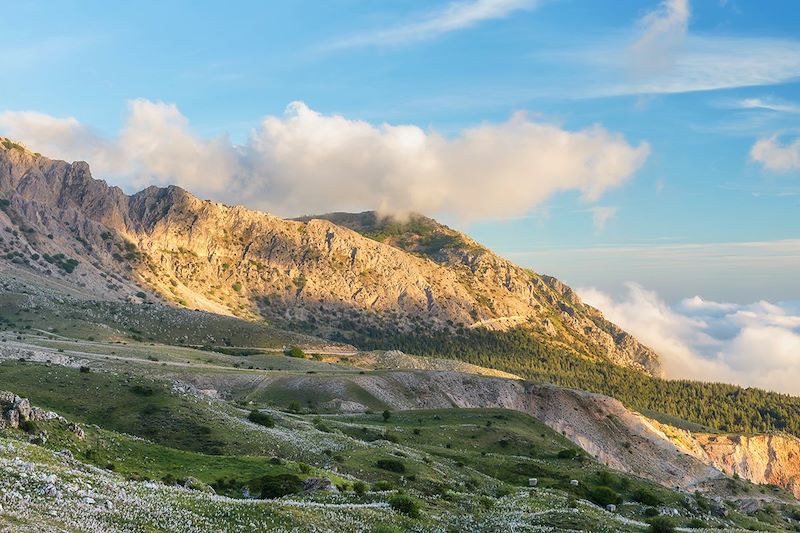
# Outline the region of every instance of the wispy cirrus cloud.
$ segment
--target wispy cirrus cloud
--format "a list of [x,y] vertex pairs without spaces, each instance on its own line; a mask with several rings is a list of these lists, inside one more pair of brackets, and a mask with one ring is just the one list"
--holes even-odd
[[[581,89],[573,93],[574,97],[585,98],[631,95],[648,95],[671,94],[782,84],[800,79],[800,40],[796,39],[713,33],[692,33],[691,28],[691,6],[689,0],[664,0],[653,10],[642,17],[630,28],[616,34],[585,40],[568,49],[542,54],[546,58],[570,65],[579,75]],[[755,106],[769,103],[752,101]]]
[[368,46],[398,46],[426,40],[447,33],[472,27],[482,22],[490,20],[504,18],[516,11],[535,8],[540,0],[463,0],[449,3],[443,8],[426,12],[409,21],[393,26],[348,36],[329,44],[328,48],[352,48]]
[[617,208],[609,206],[596,206],[589,209],[590,213],[591,212],[593,224],[596,231],[601,232],[605,229],[607,223],[617,215]]
[[672,67],[681,48],[685,43],[688,32],[690,9],[688,0],[663,0],[657,9],[648,13],[637,22],[641,29],[641,34],[630,49],[633,66],[637,72],[647,74],[658,73]]
[[760,98],[746,98],[732,101],[728,103],[728,106],[739,109],[762,110],[773,111],[783,113],[800,113],[800,105],[790,102],[770,97]]

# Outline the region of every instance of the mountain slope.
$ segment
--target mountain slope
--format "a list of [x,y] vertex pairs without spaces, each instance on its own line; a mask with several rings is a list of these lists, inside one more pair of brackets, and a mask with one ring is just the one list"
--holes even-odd
[[425,231],[408,232],[408,243],[395,234],[381,243],[368,230],[387,230],[373,223],[359,227],[344,216],[289,221],[264,213],[198,199],[179,187],[149,188],[131,196],[92,178],[87,164],[53,161],[7,141],[0,145],[0,223],[8,229],[1,244],[5,259],[33,272],[75,284],[97,296],[139,301],[151,291],[174,304],[252,319],[265,318],[282,325],[321,336],[339,335],[344,340],[391,334],[463,333],[473,329],[523,328],[548,347],[654,374],[660,371],[657,355],[607,320],[598,311],[582,303],[574,292],[557,280],[513,265],[466,237],[428,219],[414,218]]

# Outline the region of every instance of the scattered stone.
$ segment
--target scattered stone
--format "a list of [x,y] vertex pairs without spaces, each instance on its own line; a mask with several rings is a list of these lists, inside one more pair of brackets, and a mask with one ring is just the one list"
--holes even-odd
[[311,477],[303,480],[303,491],[319,491],[338,492],[337,488],[330,479],[323,477]]

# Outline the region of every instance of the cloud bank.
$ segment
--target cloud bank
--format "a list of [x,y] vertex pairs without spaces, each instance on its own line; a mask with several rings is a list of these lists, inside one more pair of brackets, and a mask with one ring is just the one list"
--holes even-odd
[[558,191],[578,191],[585,202],[597,201],[608,189],[622,185],[645,163],[650,149],[646,142],[631,146],[623,137],[598,125],[574,132],[517,113],[505,122],[468,128],[451,138],[411,125],[376,124],[316,112],[300,101],[290,104],[283,116],[266,116],[243,146],[235,146],[225,137],[201,139],[191,131],[188,121],[174,105],[144,100],[131,101],[128,121],[116,137],[102,137],[75,119],[27,112],[0,113],[0,131],[47,155],[70,160],[89,160],[96,175],[132,188],[174,183],[202,196],[288,215],[347,210],[377,209],[385,213],[399,215],[413,211],[451,215],[466,221],[522,215]]
[[668,377],[733,383],[800,395],[800,305],[788,304],[778,305],[763,301],[747,305],[709,301],[697,296],[682,301],[676,306],[667,305],[654,291],[649,291],[637,284],[629,283],[625,297],[616,299],[596,289],[578,290],[585,302],[603,311],[609,319],[624,328],[661,354]]
[[768,138],[761,139],[756,142],[751,149],[750,156],[752,160],[759,163],[767,170],[775,172],[787,172],[796,170],[800,170],[800,137],[789,143],[782,143],[777,134]]
[[471,27],[487,20],[503,18],[518,10],[534,8],[539,0],[467,0],[469,1],[452,2],[442,9],[431,11],[415,21],[388,28],[348,37],[332,44],[330,48],[349,48],[365,46],[396,46],[424,40],[446,33]]

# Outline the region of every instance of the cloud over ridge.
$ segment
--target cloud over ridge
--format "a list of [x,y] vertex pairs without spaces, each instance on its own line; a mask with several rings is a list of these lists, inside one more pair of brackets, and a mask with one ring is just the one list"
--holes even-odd
[[292,102],[283,116],[266,116],[242,146],[234,145],[224,136],[204,140],[193,133],[187,120],[174,105],[138,99],[130,102],[127,122],[116,137],[103,137],[73,118],[56,118],[36,112],[0,112],[0,130],[49,156],[90,161],[96,175],[131,188],[173,183],[218,201],[237,202],[284,215],[346,210],[377,209],[392,215],[414,211],[451,215],[467,221],[523,214],[559,191],[578,191],[585,202],[596,202],[608,189],[624,184],[645,163],[650,151],[648,143],[630,144],[621,136],[598,125],[572,132],[553,124],[537,121],[520,111],[502,123],[486,123],[466,129],[450,138],[414,125],[373,124],[336,115],[320,114],[301,102]]

